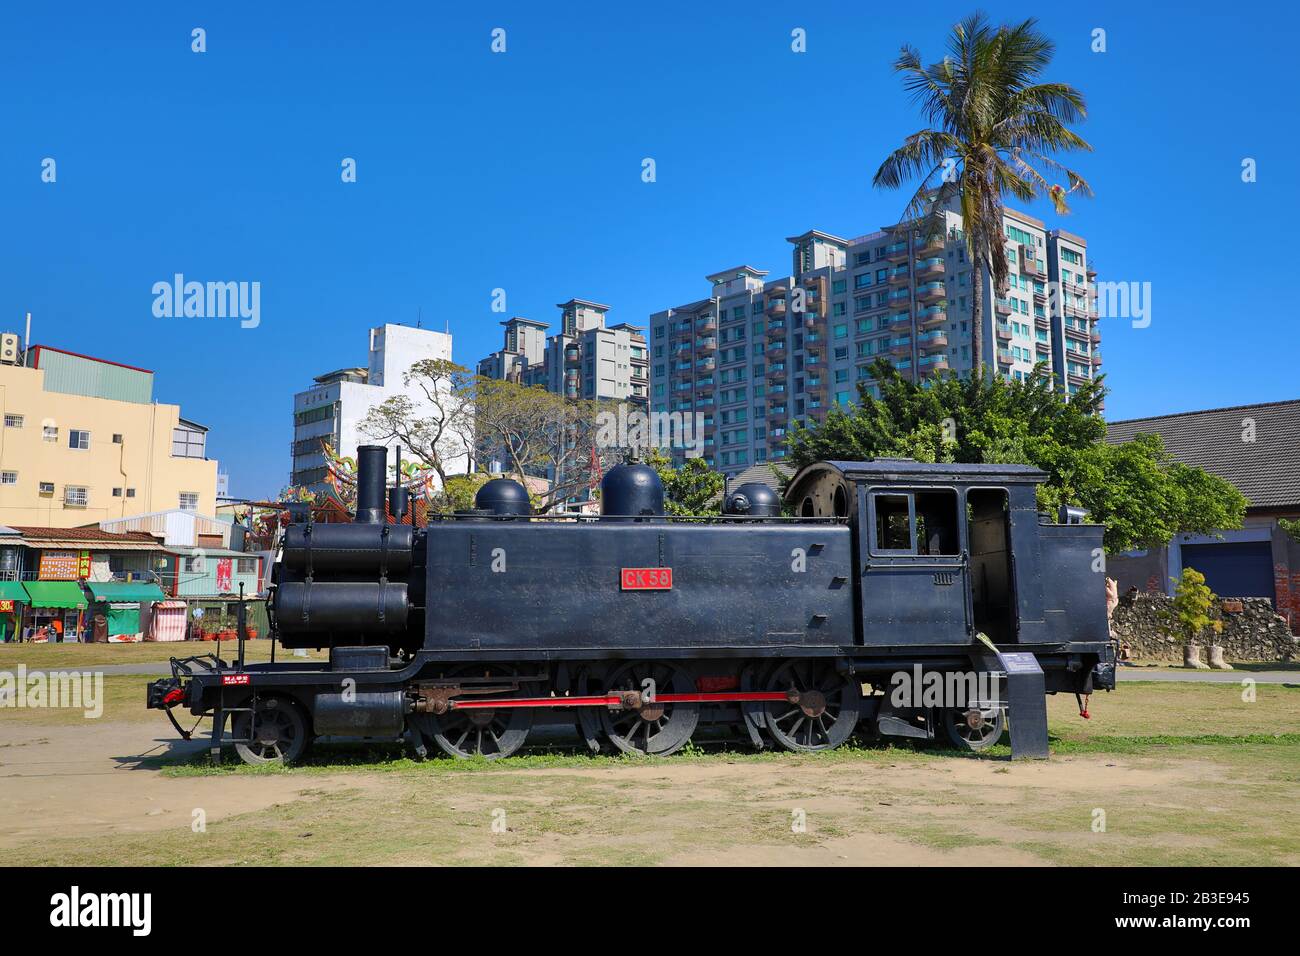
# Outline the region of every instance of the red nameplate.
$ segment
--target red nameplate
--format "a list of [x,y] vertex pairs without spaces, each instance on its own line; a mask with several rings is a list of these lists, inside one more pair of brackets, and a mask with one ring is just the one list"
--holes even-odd
[[672,568],[623,568],[621,572],[621,590],[667,590],[672,589]]

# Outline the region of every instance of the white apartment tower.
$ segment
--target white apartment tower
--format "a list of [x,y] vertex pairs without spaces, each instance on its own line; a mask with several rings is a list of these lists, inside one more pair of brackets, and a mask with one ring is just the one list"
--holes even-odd
[[[428,402],[418,386],[407,386],[403,379],[413,364],[424,359],[452,359],[452,338],[450,334],[389,323],[369,330],[368,365],[335,370],[316,377],[313,386],[294,395],[294,434],[290,484],[321,492],[326,486],[327,465],[321,442],[326,441],[339,456],[355,457],[358,444],[384,443],[362,432],[360,426],[372,408],[397,395],[406,395],[418,407]],[[466,471],[469,463],[467,458],[448,469],[449,473]]]

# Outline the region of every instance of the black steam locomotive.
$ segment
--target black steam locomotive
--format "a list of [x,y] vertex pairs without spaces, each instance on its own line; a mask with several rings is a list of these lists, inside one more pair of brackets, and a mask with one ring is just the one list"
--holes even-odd
[[[536,723],[571,723],[590,749],[668,755],[699,734],[732,732],[760,747],[817,750],[839,746],[854,732],[942,741],[980,750],[999,740],[1009,724],[1013,756],[1047,756],[1045,693],[1113,690],[1115,653],[1107,632],[1100,525],[1052,522],[1036,509],[1035,488],[1046,476],[1029,466],[924,464],[902,459],[816,463],[794,475],[782,503],[764,484],[745,484],[725,495],[720,515],[706,519],[665,517],[662,487],[653,469],[633,462],[612,468],[602,481],[601,516],[533,516],[524,487],[502,478],[482,486],[472,511],[430,520],[425,528],[390,522],[385,500],[386,450],[359,448],[357,509],[354,523],[293,523],[284,533],[271,602],[274,635],[285,648],[329,648],[329,659],[243,664],[229,664],[210,657],[173,661],[173,677],[150,685],[148,706],[212,717],[213,756],[228,739],[246,762],[293,761],[317,737],[405,738],[422,756],[431,745],[457,757],[501,757],[518,751]],[[406,503],[395,488],[389,502],[399,521]]]

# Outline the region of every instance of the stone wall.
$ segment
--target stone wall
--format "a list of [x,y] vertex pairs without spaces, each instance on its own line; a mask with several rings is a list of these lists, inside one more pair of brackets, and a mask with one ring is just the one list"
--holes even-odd
[[[1208,628],[1198,640],[1203,646],[1213,643],[1222,644],[1227,662],[1269,662],[1296,659],[1300,654],[1300,639],[1292,635],[1285,619],[1274,612],[1271,602],[1264,598],[1221,599],[1211,608],[1210,617],[1223,622],[1223,631],[1216,635]],[[1122,646],[1127,645],[1131,659],[1182,662],[1183,639],[1171,634],[1166,616],[1172,608],[1173,599],[1165,594],[1138,593],[1122,595],[1112,618],[1112,628]]]

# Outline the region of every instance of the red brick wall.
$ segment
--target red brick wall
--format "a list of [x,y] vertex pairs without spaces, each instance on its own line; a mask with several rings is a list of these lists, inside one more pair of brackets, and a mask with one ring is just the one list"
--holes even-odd
[[1294,570],[1285,564],[1274,565],[1276,600],[1278,613],[1289,619],[1292,634],[1300,635],[1300,570]]

